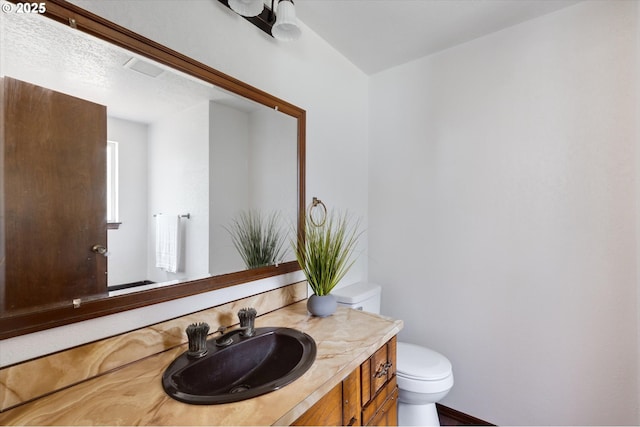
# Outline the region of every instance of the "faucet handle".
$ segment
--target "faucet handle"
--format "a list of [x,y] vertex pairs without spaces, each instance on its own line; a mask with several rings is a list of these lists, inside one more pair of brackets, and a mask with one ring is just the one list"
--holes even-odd
[[188,339],[188,347],[187,356],[198,358],[204,356],[207,352],[207,346],[206,342],[209,329],[209,324],[202,322],[200,323],[193,323],[186,328],[186,332]]
[[242,308],[238,313],[238,317],[240,321],[240,328],[244,329],[243,336],[253,336],[255,333],[255,326],[254,326],[256,315],[257,317],[257,311],[253,308]]

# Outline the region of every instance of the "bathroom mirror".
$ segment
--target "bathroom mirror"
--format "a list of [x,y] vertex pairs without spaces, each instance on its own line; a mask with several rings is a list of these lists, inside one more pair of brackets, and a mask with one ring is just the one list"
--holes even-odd
[[[4,231],[0,246],[0,338],[5,338],[298,270],[292,251],[284,251],[273,264],[255,268],[245,264],[234,246],[228,230],[241,212],[277,214],[284,233],[303,227],[304,201],[305,111],[62,0],[46,1],[46,14],[7,14],[3,15],[0,75],[83,101],[106,106],[106,132],[104,170],[106,189],[96,185],[88,197],[104,202],[103,241],[79,243],[93,277],[79,277],[79,281],[98,281],[91,291],[76,290],[73,284],[45,271],[35,284],[26,285],[12,273],[12,263],[19,258],[22,272],[54,252],[67,259],[73,245],[64,240],[84,226],[83,214],[67,227],[59,227],[60,222],[46,224],[36,247],[21,244],[34,238],[14,224],[12,203],[24,204],[9,191],[11,165],[3,163],[0,225]],[[171,231],[178,231],[178,255],[174,252],[169,266],[159,263],[158,242],[166,238],[166,221]],[[85,162],[68,156],[66,169],[80,170]],[[47,240],[51,228],[64,228],[56,239]],[[52,197],[64,205],[67,196],[61,191]],[[13,255],[20,248],[29,254],[30,260]],[[20,287],[27,289],[27,296],[19,302]],[[30,210],[23,210],[21,216],[29,216]],[[11,162],[10,154],[0,161]],[[48,213],[30,216],[49,217]]]

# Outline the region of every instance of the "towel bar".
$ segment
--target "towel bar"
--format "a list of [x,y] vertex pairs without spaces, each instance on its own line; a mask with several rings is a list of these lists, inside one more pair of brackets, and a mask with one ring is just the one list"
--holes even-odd
[[[188,214],[180,214],[179,217],[182,218],[190,219],[190,213],[186,213]],[[154,214],[153,217],[157,217],[158,215],[162,215],[162,213],[157,213],[159,214]]]

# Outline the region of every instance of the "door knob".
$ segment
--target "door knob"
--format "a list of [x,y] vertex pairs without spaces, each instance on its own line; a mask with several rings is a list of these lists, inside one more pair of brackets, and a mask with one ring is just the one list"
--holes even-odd
[[94,253],[106,256],[108,256],[107,248],[101,245],[97,244],[95,245],[93,245],[91,249]]

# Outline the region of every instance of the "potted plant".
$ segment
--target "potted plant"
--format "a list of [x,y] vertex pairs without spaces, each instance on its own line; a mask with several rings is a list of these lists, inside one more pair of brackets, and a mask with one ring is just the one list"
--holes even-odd
[[355,261],[352,256],[361,232],[358,231],[359,222],[352,224],[347,213],[340,214],[333,211],[327,216],[325,209],[323,220],[319,221],[313,219],[311,209],[305,217],[305,230],[298,238],[297,244],[293,245],[297,260],[314,294],[308,299],[307,304],[308,311],[313,315],[320,317],[328,316],[335,312],[337,304],[334,296],[330,294],[332,290],[346,274]]
[[283,257],[285,251],[284,244],[286,241],[286,236],[279,224],[279,214],[275,212],[265,215],[256,210],[240,211],[233,219],[229,228],[224,227],[230,234],[234,245],[245,263],[247,269],[251,269],[271,265],[277,265]]

